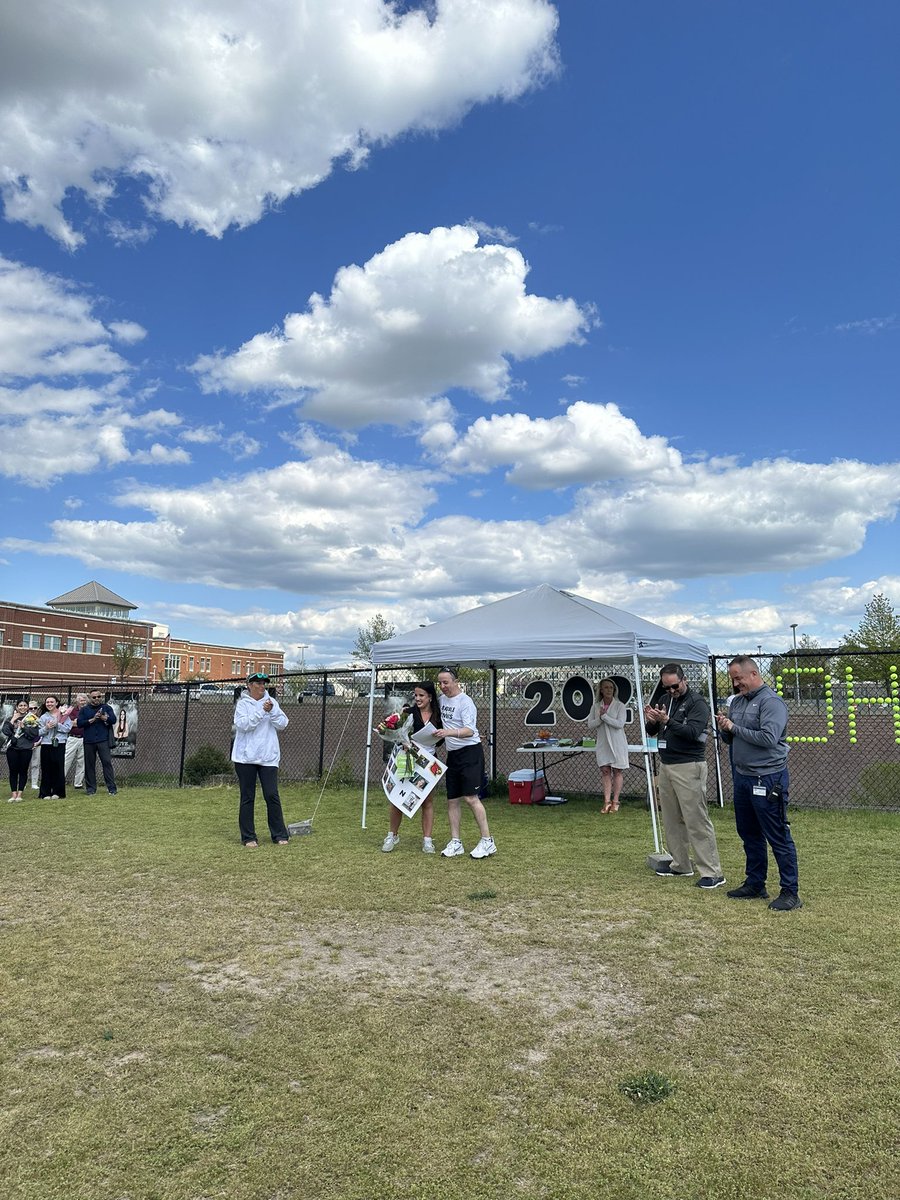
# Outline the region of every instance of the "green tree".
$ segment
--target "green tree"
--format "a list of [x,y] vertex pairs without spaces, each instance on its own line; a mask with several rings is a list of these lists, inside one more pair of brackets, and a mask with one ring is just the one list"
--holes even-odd
[[358,628],[356,640],[354,647],[351,651],[351,657],[359,662],[367,665],[371,664],[371,648],[375,643],[389,639],[395,635],[397,629],[380,613],[376,613],[374,617],[366,624]]
[[112,652],[111,657],[119,682],[123,682],[129,677],[146,670],[146,646],[129,631],[128,627],[123,625],[120,639],[116,644]]
[[[851,666],[854,679],[868,680],[890,686],[890,667],[898,665],[900,658],[900,621],[889,599],[882,593],[876,593],[865,607],[862,619],[857,629],[850,632],[840,646],[840,650],[850,656],[840,659],[841,674],[846,666]],[[896,655],[871,653],[875,651],[897,651]]]

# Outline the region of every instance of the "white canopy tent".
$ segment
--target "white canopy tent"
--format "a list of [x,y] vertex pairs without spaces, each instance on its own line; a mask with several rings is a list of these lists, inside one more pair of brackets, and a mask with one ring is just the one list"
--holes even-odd
[[[372,730],[376,673],[377,667],[412,664],[453,665],[482,668],[579,664],[599,661],[632,662],[634,671],[637,710],[640,722],[655,849],[660,849],[652,782],[652,771],[643,716],[640,662],[708,663],[709,648],[632,614],[542,583],[534,588],[373,645],[368,726]],[[363,827],[365,820],[372,733],[367,744],[363,813]]]

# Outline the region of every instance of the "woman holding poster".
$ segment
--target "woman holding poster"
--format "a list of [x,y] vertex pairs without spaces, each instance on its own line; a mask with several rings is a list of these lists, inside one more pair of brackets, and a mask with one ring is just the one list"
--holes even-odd
[[444,741],[447,748],[447,782],[448,814],[451,832],[451,838],[441,855],[447,858],[464,855],[465,850],[460,838],[461,800],[465,799],[475,818],[481,835],[478,843],[471,853],[471,858],[480,859],[496,854],[496,847],[490,834],[486,812],[478,794],[484,774],[484,757],[482,744],[477,728],[477,711],[473,701],[462,691],[455,671],[445,667],[438,673],[438,684],[442,693],[440,705],[443,728],[436,732]]
[[[429,680],[415,684],[413,692],[413,707],[405,729],[407,736],[417,734],[429,723],[437,729],[441,728],[441,715],[435,687]],[[433,797],[430,793],[422,803],[423,854],[435,854],[432,835],[434,818]],[[400,840],[399,832],[402,816],[400,808],[393,804],[389,804],[389,831],[384,840],[382,847],[383,852],[392,852]]]

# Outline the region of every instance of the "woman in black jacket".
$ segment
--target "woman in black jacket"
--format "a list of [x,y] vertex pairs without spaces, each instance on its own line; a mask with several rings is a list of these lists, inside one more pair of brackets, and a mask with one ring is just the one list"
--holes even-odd
[[29,716],[28,701],[22,700],[16,704],[14,711],[3,723],[2,730],[3,736],[9,739],[6,751],[11,788],[10,803],[22,800],[34,747],[40,736],[38,724],[33,715]]

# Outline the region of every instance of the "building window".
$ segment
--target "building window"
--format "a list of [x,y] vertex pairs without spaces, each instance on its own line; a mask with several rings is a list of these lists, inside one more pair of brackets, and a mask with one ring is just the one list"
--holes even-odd
[[72,653],[82,653],[84,649],[84,639],[69,637],[66,641],[66,651]]
[[54,635],[44,635],[44,647],[46,650],[59,651],[61,650],[61,637]]
[[40,634],[23,633],[22,638],[22,644],[23,648],[39,649],[41,642]]
[[231,662],[231,674],[236,677],[240,675],[241,665],[240,660],[236,660],[232,659]]
[[167,653],[164,662],[164,671],[169,672],[180,674],[181,666],[181,657],[179,654]]
[[85,652],[91,654],[101,654],[101,644],[99,639],[85,639]]
[[188,667],[189,673],[193,674],[194,670],[194,656],[190,656],[188,662]]

